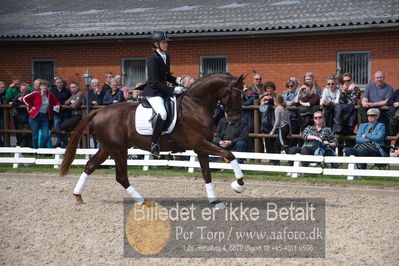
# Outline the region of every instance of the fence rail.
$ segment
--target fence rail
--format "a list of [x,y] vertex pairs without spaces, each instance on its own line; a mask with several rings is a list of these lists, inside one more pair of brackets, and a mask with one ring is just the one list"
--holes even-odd
[[[381,164],[385,164],[391,166],[399,166],[399,162],[398,158],[383,157],[328,157],[296,154],[292,155],[286,154],[250,153],[234,152],[235,157],[249,160],[279,160],[285,162],[292,161],[294,166],[282,166],[268,165],[260,163],[251,163],[241,164],[242,170],[247,170],[265,172],[282,172],[289,173],[291,177],[296,178],[303,174],[339,175],[346,176],[348,180],[352,180],[360,176],[372,176],[399,177],[399,170],[364,170],[356,169],[356,164],[360,163]],[[65,149],[58,148],[52,149],[36,149],[28,148],[15,147],[11,148],[0,148],[0,163],[13,164],[13,168],[18,168],[22,165],[26,166],[31,164],[40,165],[52,165],[57,169],[62,162]],[[154,159],[149,152],[133,148],[128,150],[129,158],[127,162],[129,166],[143,166],[143,171],[148,171],[151,166],[169,166],[187,168],[190,173],[194,172],[194,168],[200,168],[196,153],[189,151],[182,153],[177,153],[178,157],[187,156],[190,160],[180,160]],[[76,154],[86,157],[83,159],[75,159],[71,165],[85,165],[91,156],[99,150],[95,149],[77,149]],[[232,169],[231,165],[227,163],[215,162],[210,164],[210,168],[215,169]],[[348,168],[342,168],[334,169],[323,167],[320,165],[335,163],[346,164]],[[301,162],[314,162],[319,166],[313,167],[305,167],[301,166]],[[108,159],[101,165],[114,165],[114,160]],[[54,158],[36,158],[36,155],[43,155],[54,156]],[[168,155],[168,152],[161,152],[162,155]]]

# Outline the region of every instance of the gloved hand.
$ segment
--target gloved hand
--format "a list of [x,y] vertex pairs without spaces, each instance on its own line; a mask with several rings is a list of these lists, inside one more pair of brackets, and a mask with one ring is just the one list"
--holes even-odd
[[182,86],[178,86],[174,88],[174,93],[179,95],[180,94],[181,94],[187,91],[187,88],[186,88]]
[[176,78],[176,82],[179,86],[183,86],[182,81],[182,77],[178,77]]

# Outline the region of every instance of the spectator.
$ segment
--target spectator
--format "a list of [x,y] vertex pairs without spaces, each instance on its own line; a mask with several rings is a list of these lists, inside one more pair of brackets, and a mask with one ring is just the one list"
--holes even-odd
[[[28,106],[29,110],[29,121],[30,127],[32,131],[32,145],[35,149],[39,147],[46,147],[49,137],[49,120],[52,120],[53,116],[53,109],[57,112],[60,108],[60,103],[57,99],[48,89],[48,83],[45,79],[40,82],[40,91],[36,91],[27,95],[23,97],[23,102]],[[40,129],[42,133],[41,142],[38,146],[38,135]]]
[[[11,101],[15,98],[20,91],[21,78],[17,77],[16,77],[12,79],[12,83],[9,86],[6,91],[5,98],[6,100]],[[34,91],[28,86],[28,89],[29,93]]]
[[273,128],[270,133],[270,137],[271,136],[277,131],[278,139],[279,140],[273,143],[277,144],[275,145],[275,149],[276,153],[280,154],[282,149],[284,150],[287,155],[288,153],[288,138],[287,138],[290,133],[290,114],[287,107],[287,104],[284,99],[283,96],[279,95],[278,94],[276,102],[276,106],[277,106],[274,111],[275,113],[275,120]]
[[102,89],[99,83],[99,80],[97,79],[92,79],[91,82],[91,88],[89,89],[88,96],[88,100],[90,111],[95,106],[102,105],[103,103],[103,96]]
[[[385,83],[385,76],[384,72],[380,71],[376,71],[374,75],[374,82],[370,83],[366,87],[365,92],[362,99],[362,106],[359,110],[361,117],[362,124],[368,121],[368,117],[366,115],[368,109],[373,108],[378,108],[387,105],[389,100],[392,96],[393,90],[390,85]],[[386,114],[386,111],[382,111],[379,119],[380,122],[384,123],[386,129],[389,129],[389,121]]]
[[[28,108],[21,99],[29,93],[29,88],[28,84],[22,82],[20,85],[20,91],[12,101],[13,113],[15,128],[18,130],[25,130],[29,129],[29,119]],[[17,142],[17,146],[23,147],[27,147],[31,146],[31,139],[29,133],[16,133]],[[23,109],[18,107],[23,106]]]
[[399,130],[399,89],[395,91],[394,91],[392,96],[388,104],[389,106],[390,104],[390,109],[388,113],[389,121],[390,121],[389,126],[389,135],[391,136],[395,136],[398,134]]
[[[246,124],[244,121],[234,121],[230,120],[226,112],[224,117],[220,120],[217,127],[215,140],[213,142],[215,145],[228,150],[233,150],[239,152],[245,152],[248,150],[249,142],[248,132]],[[237,159],[238,163],[242,163],[245,161],[242,159]]]
[[[358,131],[356,135],[356,142],[357,144],[353,147],[345,148],[345,152],[346,156],[350,156],[350,155],[366,157],[369,156],[388,156],[387,152],[383,150],[382,146],[384,146],[385,134],[385,125],[378,121],[380,114],[380,110],[377,108],[372,108],[367,111],[367,115],[369,122],[361,124]],[[367,166],[367,164],[359,164],[359,169],[365,169]]]
[[335,79],[336,83],[336,85],[338,88],[342,88],[342,87],[344,83],[343,75],[342,75],[338,73],[334,75],[333,75]]
[[40,84],[39,86],[41,79],[36,79],[33,84],[33,91],[39,91],[40,89]]
[[[260,106],[259,110],[262,112],[261,117],[261,133],[270,133],[273,127],[274,123],[274,103],[278,94],[275,94],[276,87],[274,83],[269,81],[264,84],[265,88],[265,92],[260,100]],[[275,147],[273,139],[269,138],[265,138],[263,142],[268,153],[275,153]]]
[[[315,155],[316,151],[320,152],[321,149],[325,156],[334,156],[335,154],[333,150],[337,145],[337,140],[335,136],[329,127],[324,127],[324,122],[323,113],[320,111],[316,111],[313,115],[314,125],[308,125],[302,133],[302,137],[304,140],[304,145],[301,147],[292,147],[288,153],[293,154],[299,153],[303,155]],[[306,166],[310,163],[307,162],[302,162],[303,165]]]
[[113,76],[112,72],[106,72],[105,75],[105,82],[102,88],[103,98],[107,91],[111,91],[111,87],[110,84],[111,80],[113,77]]
[[321,95],[321,91],[316,81],[312,72],[307,72],[304,77],[304,82],[310,84],[311,89],[320,97]]
[[253,83],[251,87],[251,90],[259,95],[259,98],[265,94],[265,86],[262,82],[262,76],[258,73],[256,71],[252,71],[254,72],[253,81]]
[[70,85],[70,90],[72,94],[70,98],[65,101],[65,105],[68,106],[72,107],[71,117],[66,120],[60,125],[60,129],[63,130],[68,131],[72,131],[82,118],[82,111],[81,106],[83,102],[84,98],[83,94],[80,90],[77,83],[75,82],[71,82]]
[[123,93],[123,95],[126,101],[130,99],[131,97],[129,92],[129,88],[123,85],[122,80],[122,79],[121,75],[115,75],[115,79],[117,80],[118,84],[118,89],[122,91]]
[[320,98],[318,94],[316,93],[314,88],[312,89],[310,83],[305,82],[300,88],[295,99],[296,104],[299,106],[299,123],[300,131],[302,132],[306,126],[307,126],[311,123],[313,114],[319,109],[319,104]]
[[[294,78],[290,78],[286,83],[285,85],[287,89],[282,95],[288,107],[289,106],[296,106],[295,99],[297,95],[298,83],[298,81]],[[290,115],[291,133],[294,134],[299,134],[299,113],[298,109],[290,109],[289,111]],[[296,140],[292,139],[290,142],[290,146],[292,146],[296,145]]]
[[192,86],[195,81],[195,79],[190,76],[183,76],[182,79],[181,84],[182,82],[182,86],[188,89]]
[[[4,104],[5,96],[6,89],[5,86],[4,82],[0,81],[0,104]],[[3,108],[0,108],[0,129],[4,129],[4,123]],[[2,132],[0,132],[0,147],[3,147],[4,145],[4,136]]]
[[352,77],[350,73],[343,73],[343,83],[340,95],[338,104],[336,104],[334,115],[334,119],[333,132],[343,135],[352,135],[354,128],[356,124],[356,114],[355,107],[357,103],[360,98],[360,90],[352,80]]
[[340,90],[337,86],[336,81],[334,76],[330,76],[327,80],[327,87],[324,88],[320,102],[320,106],[323,107],[324,116],[325,118],[325,122],[326,126],[332,128],[335,108],[339,101],[340,95]]
[[194,78],[193,78],[189,76],[182,76],[181,79],[181,86],[176,86],[174,89],[174,91],[175,95],[179,95],[187,91],[195,81]]
[[[244,85],[243,90],[243,97],[242,104],[243,106],[247,106],[254,105],[254,101],[258,98],[258,94],[252,91],[252,89],[246,85]],[[251,109],[243,109],[242,112],[243,121],[247,122],[247,126],[248,132],[254,132],[254,111]]]
[[122,91],[118,89],[118,84],[117,80],[113,78],[112,80],[111,78],[110,84],[111,90],[108,90],[105,94],[103,100],[103,104],[106,105],[123,102],[125,101],[125,98],[123,97],[123,93]]
[[[69,110],[64,110],[59,111],[54,114],[54,128],[56,132],[57,130],[57,139],[56,143],[53,147],[60,147],[65,148],[68,141],[67,135],[63,133],[58,133],[61,129],[60,127],[63,122],[67,120],[70,116],[70,114]],[[63,82],[61,78],[56,76],[55,81],[55,85],[51,86],[50,92],[56,97],[58,101],[61,105],[65,105],[65,101],[71,97],[72,95],[70,91],[67,87],[65,87]]]

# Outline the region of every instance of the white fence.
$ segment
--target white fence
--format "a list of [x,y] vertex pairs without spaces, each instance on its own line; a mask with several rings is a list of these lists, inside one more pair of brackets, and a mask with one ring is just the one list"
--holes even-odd
[[[361,176],[372,176],[399,177],[399,170],[364,170],[356,169],[356,164],[360,163],[379,164],[384,164],[392,166],[399,166],[399,158],[379,157],[329,157],[294,154],[296,155],[279,154],[257,153],[246,153],[234,152],[234,155],[238,158],[257,160],[279,160],[283,162],[294,161],[293,166],[278,166],[259,163],[248,163],[240,165],[243,170],[247,170],[267,172],[281,172],[290,173],[290,176],[294,178],[306,173],[315,174],[347,176],[348,181]],[[52,149],[37,149],[14,147],[9,148],[0,148],[0,163],[12,163],[14,168],[18,168],[21,164],[26,165],[32,164],[41,165],[53,165],[56,169],[61,164],[65,150],[60,148]],[[189,151],[182,153],[176,153],[177,157],[171,160],[161,159],[153,159],[149,152],[137,149],[129,149],[128,154],[131,155],[127,161],[129,166],[143,166],[143,170],[146,171],[152,166],[167,166],[188,168],[188,172],[193,172],[195,168],[200,168],[196,153]],[[75,159],[72,164],[75,165],[85,165],[91,156],[99,150],[95,149],[77,149],[76,155],[84,156],[84,159]],[[210,168],[219,169],[232,169],[230,164],[220,162],[210,163]],[[337,163],[347,165],[347,168],[339,168],[337,169],[321,167],[333,163]],[[317,167],[305,167],[301,166],[301,162],[309,162],[316,163]],[[108,159],[101,165],[114,165],[114,160]],[[52,156],[55,158],[37,158],[37,155],[43,155]],[[180,160],[185,157],[189,157],[189,160]],[[160,153],[164,155],[170,154],[167,152]],[[11,154],[11,157],[6,157],[7,154]],[[144,159],[139,159],[138,155]]]

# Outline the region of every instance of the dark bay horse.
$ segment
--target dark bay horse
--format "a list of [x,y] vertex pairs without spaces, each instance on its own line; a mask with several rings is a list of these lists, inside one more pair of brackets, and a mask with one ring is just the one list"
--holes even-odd
[[[212,183],[209,165],[209,154],[223,157],[225,161],[231,163],[236,179],[232,184],[233,191],[240,192],[244,190],[243,174],[234,156],[231,152],[218,147],[211,143],[214,136],[214,127],[213,114],[218,102],[224,106],[229,117],[233,119],[241,119],[242,90],[245,77],[241,75],[238,79],[229,74],[214,73],[197,80],[186,94],[178,97],[178,119],[175,127],[170,134],[162,136],[159,143],[161,151],[169,151],[168,139],[172,138],[179,148],[185,150],[193,150],[197,153],[205,183],[205,188],[209,200],[217,208],[225,208],[224,203],[218,200]],[[150,147],[151,137],[138,134],[135,128],[135,114],[138,103],[121,103],[107,106],[92,112],[85,116],[76,127],[68,143],[60,171],[61,176],[66,175],[74,159],[80,138],[84,130],[90,122],[101,146],[98,152],[88,161],[82,174],[74,190],[74,194],[78,203],[83,203],[81,193],[90,175],[110,156],[114,159],[116,167],[116,179],[138,203],[142,203],[144,199],[129,182],[127,171],[128,148],[134,147],[149,151]]]

